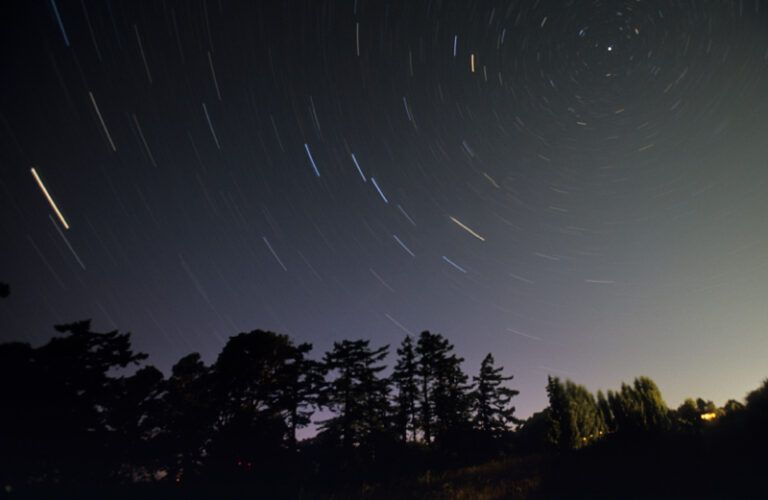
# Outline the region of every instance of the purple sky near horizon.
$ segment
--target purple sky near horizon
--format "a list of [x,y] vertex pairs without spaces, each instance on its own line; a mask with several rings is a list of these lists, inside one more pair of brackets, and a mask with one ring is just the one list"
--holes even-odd
[[[132,331],[135,348],[150,354],[149,362],[166,371],[180,356],[196,350],[211,363],[229,336],[254,329],[270,329],[314,344],[318,358],[336,340],[364,338],[396,348],[404,335],[427,329],[449,337],[473,375],[487,351],[512,375],[520,417],[546,406],[546,374],[568,377],[593,389],[612,388],[641,374],[653,377],[672,406],[693,395],[721,403],[744,395],[768,375],[768,195],[768,3],[763,1],[384,1],[95,1],[35,0],[10,6],[4,17],[0,121],[0,280],[11,285],[11,297],[0,301],[0,339],[42,343],[54,334],[52,325],[92,317],[95,329]],[[30,171],[33,166],[70,228],[65,229]]]

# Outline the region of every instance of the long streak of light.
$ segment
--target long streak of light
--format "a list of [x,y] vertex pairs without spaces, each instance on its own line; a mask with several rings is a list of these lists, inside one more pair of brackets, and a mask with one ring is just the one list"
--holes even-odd
[[320,174],[319,170],[311,153],[309,147],[307,143],[304,144],[304,145],[306,153],[314,171],[315,175],[320,178]]
[[141,55],[144,66],[148,80],[151,86],[153,82],[152,76],[149,67],[145,54],[138,29],[137,25],[134,23],[134,29]]
[[64,40],[67,47],[71,46],[67,34],[55,0],[51,0],[50,2],[56,18],[58,24]]
[[54,226],[59,235],[61,236],[65,243],[68,248],[76,260],[83,270],[86,270],[86,267],[72,246],[65,234],[64,234],[56,223],[52,216],[49,215],[49,218]]
[[408,335],[415,336],[415,334],[408,329],[389,314],[385,312],[384,316],[389,320],[396,326],[406,333]]
[[393,234],[394,235],[392,235],[395,240],[411,257],[415,257],[415,255],[405,244],[398,236]]
[[457,264],[447,257],[442,255],[442,259],[447,263],[458,270],[463,273],[467,273],[467,271],[462,267]]
[[89,91],[89,95],[94,108],[98,118],[107,137],[111,147],[113,151],[117,151],[115,145],[100,111],[100,110],[95,100],[93,93]]
[[366,182],[366,178],[358,162],[354,153],[351,153],[351,157],[358,171],[364,182]]
[[213,137],[214,141],[216,145],[219,150],[221,149],[219,141],[217,135],[215,131],[209,114],[205,103],[202,103],[202,107],[208,124]]
[[213,79],[213,81],[217,95],[219,101],[223,100],[222,99],[217,79],[215,71],[213,64],[211,53],[209,50],[207,53],[208,57],[209,65]]
[[394,289],[374,270],[370,267],[369,270],[376,279],[386,288],[390,291],[394,293],[396,293]]
[[53,209],[57,216],[61,222],[65,229],[69,229],[70,226],[59,209],[46,188],[34,167],[32,167],[31,172],[50,205]]
[[485,238],[480,235],[475,231],[467,226],[463,223],[454,217],[453,216],[449,216],[452,221],[460,227],[481,241],[486,241]]
[[274,250],[270,243],[266,237],[263,237],[263,240],[271,253],[279,264],[283,269],[285,271],[287,271],[287,267],[285,266],[283,262]]
[[381,197],[385,203],[389,203],[388,200],[379,186],[374,177],[370,177],[371,181]]
[[416,225],[415,221],[414,221],[402,207],[402,206],[398,204],[397,207],[398,209],[409,222],[415,227]]
[[147,142],[137,118],[136,114],[133,114],[134,125],[136,125],[138,133],[146,151],[149,158],[153,166],[157,167],[157,164]]

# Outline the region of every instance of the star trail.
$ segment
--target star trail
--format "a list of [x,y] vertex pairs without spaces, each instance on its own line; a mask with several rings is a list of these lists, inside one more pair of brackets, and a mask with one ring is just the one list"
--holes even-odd
[[196,350],[209,362],[230,335],[257,328],[270,329],[326,349],[334,340],[360,338],[396,345],[406,332],[436,331],[451,339],[473,373],[489,351],[515,376],[520,417],[544,406],[546,373],[568,373],[595,389],[644,373],[653,377],[673,404],[691,392],[716,401],[745,391],[762,379],[768,347],[768,4],[763,1],[624,0],[446,1],[90,1],[36,0],[9,5],[3,18],[2,95],[0,113],[0,281],[11,284],[11,296],[0,304],[0,340],[45,341],[55,324],[93,317],[95,328],[132,331],[136,349],[150,353],[150,362],[165,370],[182,354]]

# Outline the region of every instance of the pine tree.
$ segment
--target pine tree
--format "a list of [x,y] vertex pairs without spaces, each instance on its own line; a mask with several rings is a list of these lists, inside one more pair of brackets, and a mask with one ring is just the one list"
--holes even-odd
[[394,415],[396,432],[403,442],[407,441],[409,432],[412,440],[416,441],[416,432],[418,423],[417,402],[419,394],[417,376],[418,376],[416,358],[412,338],[407,335],[397,350],[398,360],[391,377],[394,387],[397,391],[394,407]]
[[345,449],[362,446],[369,443],[373,436],[386,430],[387,417],[389,410],[387,395],[389,390],[388,381],[377,375],[386,367],[380,364],[387,355],[388,345],[373,350],[369,347],[370,341],[364,340],[351,341],[345,340],[341,342],[335,342],[331,351],[326,353],[323,361],[325,369],[336,377],[325,383],[322,395],[323,405],[335,412],[337,416],[322,423],[321,430],[334,436]]
[[167,381],[160,419],[162,423],[160,438],[162,445],[161,455],[164,455],[164,467],[174,480],[181,481],[183,477],[194,476],[201,468],[207,442],[211,439],[215,418],[215,407],[213,403],[213,388],[211,382],[211,369],[203,363],[198,353],[192,353],[180,359],[172,368],[171,375]]
[[295,347],[288,359],[284,375],[285,379],[282,391],[282,405],[286,410],[286,417],[290,430],[289,441],[295,450],[297,443],[297,430],[311,423],[311,416],[319,404],[320,394],[324,381],[323,369],[321,363],[308,358],[307,354],[312,349],[312,345],[308,343],[303,343]]
[[290,458],[295,446],[295,431],[304,421],[304,412],[312,403],[310,393],[302,387],[304,383],[304,357],[311,347],[307,343],[296,348],[289,336],[257,330],[231,337],[220,354],[213,368],[212,378],[213,388],[211,394],[215,398],[216,416],[212,441],[206,449],[209,463],[227,473],[236,466],[245,469],[258,468],[265,478],[289,465]]
[[477,429],[494,436],[498,436],[509,429],[509,425],[518,422],[514,415],[515,407],[510,405],[511,398],[515,396],[520,392],[501,385],[506,381],[512,380],[513,376],[506,377],[502,376],[503,367],[494,368],[494,357],[489,353],[484,359],[481,365],[479,376],[473,377],[476,387],[472,395],[474,411],[474,424]]
[[469,418],[470,401],[468,395],[467,376],[461,369],[462,358],[456,356],[453,352],[453,346],[441,335],[423,331],[419,338],[416,350],[418,357],[418,370],[420,386],[420,426],[423,432],[425,442],[429,444],[437,437],[467,425]]

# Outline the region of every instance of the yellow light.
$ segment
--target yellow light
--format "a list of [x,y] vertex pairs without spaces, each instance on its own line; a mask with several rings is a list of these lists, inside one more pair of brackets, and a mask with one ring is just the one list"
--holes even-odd
[[475,231],[467,226],[463,223],[454,217],[453,216],[449,216],[449,217],[453,222],[473,236],[481,241],[485,241],[485,238],[480,235]]
[[473,54],[471,54],[470,58],[471,72],[474,73],[475,71],[475,55]]
[[707,412],[709,413],[704,413],[700,415],[701,420],[709,421],[714,420],[717,416],[718,415],[714,412]]
[[32,167],[31,172],[46,198],[49,203],[55,212],[65,229],[69,229],[69,225],[60,211],[52,198],[46,188],[34,167]]

